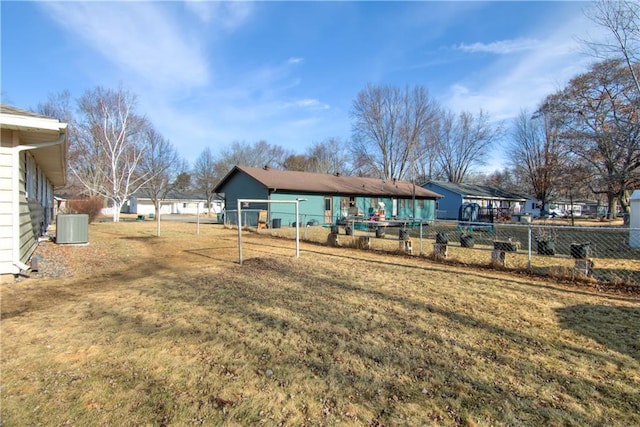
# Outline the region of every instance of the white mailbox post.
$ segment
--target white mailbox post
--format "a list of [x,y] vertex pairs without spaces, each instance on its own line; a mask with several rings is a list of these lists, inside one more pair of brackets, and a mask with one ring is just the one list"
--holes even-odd
[[629,238],[629,246],[633,248],[640,248],[640,190],[635,190],[632,194],[630,200],[630,207]]

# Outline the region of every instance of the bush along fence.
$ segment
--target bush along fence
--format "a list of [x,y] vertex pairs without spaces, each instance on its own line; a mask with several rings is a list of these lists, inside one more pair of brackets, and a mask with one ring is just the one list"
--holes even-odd
[[[408,220],[371,221],[360,219],[348,219],[327,224],[324,217],[302,214],[299,218],[301,239],[317,243],[421,256],[446,262],[485,267],[491,266],[505,270],[526,271],[538,275],[597,283],[602,286],[629,287],[629,291],[640,292],[640,229],[611,226],[568,226],[549,224],[517,223],[474,223],[438,220],[434,221]],[[295,223],[276,221],[277,212],[270,212],[274,218],[262,218],[259,211],[247,213],[244,223],[260,232],[279,237],[295,238]],[[231,210],[225,218],[225,225],[234,226],[237,220]]]

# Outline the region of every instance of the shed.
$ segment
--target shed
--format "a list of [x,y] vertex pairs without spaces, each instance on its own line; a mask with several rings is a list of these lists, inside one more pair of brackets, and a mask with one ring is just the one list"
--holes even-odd
[[460,212],[463,205],[470,204],[475,204],[479,205],[480,213],[480,217],[489,217],[497,219],[507,219],[514,215],[519,215],[524,213],[524,206],[527,198],[521,195],[510,192],[489,186],[459,183],[454,183],[442,181],[429,181],[421,186],[425,188],[443,195],[443,198],[438,201],[437,215],[438,219],[456,220],[460,219]]
[[0,275],[13,275],[29,268],[26,264],[36,248],[39,237],[43,235],[53,220],[54,204],[53,187],[65,185],[66,170],[67,124],[55,119],[9,106],[0,104]]
[[[409,182],[365,177],[353,177],[336,174],[324,174],[294,171],[286,171],[269,168],[255,168],[236,165],[220,182],[213,190],[217,193],[224,193],[228,219],[233,221],[233,210],[239,199],[293,200],[298,198],[307,200],[300,204],[300,219],[305,224],[333,224],[344,218],[358,216],[363,218],[382,217],[386,219],[404,219],[431,220],[435,219],[435,201],[440,195]],[[283,204],[251,205],[252,209],[269,211],[269,218],[278,219],[281,224],[292,224],[295,220],[295,207]],[[248,223],[257,223],[257,215],[255,219],[247,218]]]

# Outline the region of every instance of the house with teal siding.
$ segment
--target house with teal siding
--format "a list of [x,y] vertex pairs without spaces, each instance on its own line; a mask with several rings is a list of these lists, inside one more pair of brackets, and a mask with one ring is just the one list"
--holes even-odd
[[[237,223],[236,209],[238,199],[281,200],[304,200],[299,203],[299,220],[302,225],[313,225],[334,224],[347,218],[413,220],[435,220],[435,202],[441,195],[406,181],[390,180],[375,178],[345,176],[338,174],[324,174],[294,171],[286,171],[269,168],[255,168],[236,165],[220,182],[213,191],[224,194],[227,222]],[[295,224],[295,205],[278,203],[253,203],[243,208],[243,222],[256,226],[260,211],[267,211],[269,224],[286,226]]]

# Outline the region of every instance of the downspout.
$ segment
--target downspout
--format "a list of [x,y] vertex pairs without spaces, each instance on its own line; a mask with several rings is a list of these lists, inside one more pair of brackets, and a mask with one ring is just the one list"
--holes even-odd
[[25,151],[63,144],[66,138],[66,133],[62,131],[56,140],[35,145],[19,145],[13,148],[13,154],[12,179],[12,185],[14,189],[12,196],[12,204],[14,207],[12,214],[13,230],[13,240],[12,244],[13,248],[13,265],[19,269],[17,273],[29,270],[29,266],[23,263],[20,259],[20,203],[19,192],[20,154]]

